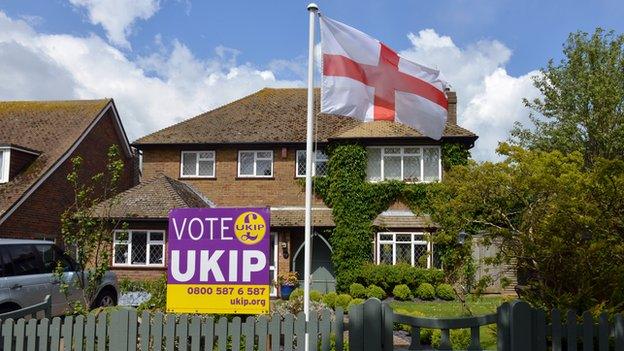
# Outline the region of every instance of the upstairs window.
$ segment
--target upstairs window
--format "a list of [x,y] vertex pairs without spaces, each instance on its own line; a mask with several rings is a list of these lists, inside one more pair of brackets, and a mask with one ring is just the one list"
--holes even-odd
[[441,180],[441,160],[440,156],[441,152],[439,146],[430,146],[416,147],[412,146],[400,147],[368,147],[368,156],[367,177],[369,181],[400,180],[410,182],[432,182]]
[[210,178],[215,176],[215,151],[183,151],[181,154],[181,177],[203,177]]
[[273,177],[273,151],[269,150],[254,150],[252,151],[239,151],[238,158],[238,177]]
[[0,148],[0,183],[5,183],[9,181],[9,150]]
[[[326,175],[328,164],[328,158],[326,154],[321,150],[317,150],[315,154],[315,158],[313,161],[314,168],[313,169],[313,176],[322,176]],[[306,173],[306,150],[297,150],[296,157],[296,177],[305,177]]]

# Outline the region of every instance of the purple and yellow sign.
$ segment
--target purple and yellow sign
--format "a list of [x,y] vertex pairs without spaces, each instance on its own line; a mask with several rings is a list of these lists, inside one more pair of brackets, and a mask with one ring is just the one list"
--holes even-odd
[[270,282],[269,273],[270,213],[267,208],[188,208],[171,210],[169,217],[168,244],[167,311],[172,312],[197,313],[208,313],[265,314],[269,312],[269,298]]

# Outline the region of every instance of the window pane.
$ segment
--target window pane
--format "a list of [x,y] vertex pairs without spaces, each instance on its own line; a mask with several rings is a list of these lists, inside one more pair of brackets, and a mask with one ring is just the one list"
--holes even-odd
[[37,255],[32,246],[28,245],[11,245],[9,250],[10,250],[11,259],[13,264],[15,276],[23,275],[38,274],[43,268],[42,261],[38,259]]
[[411,234],[397,234],[396,237],[396,241],[399,242],[411,242]]
[[257,152],[257,158],[263,158],[268,159],[272,158],[272,153],[269,151],[260,151],[262,152]]
[[306,175],[306,152],[304,151],[298,151],[297,154],[297,175],[302,176]]
[[380,247],[380,253],[379,262],[383,264],[391,264],[393,263],[392,256],[393,255],[392,250],[392,244],[381,244]]
[[163,262],[163,245],[161,244],[151,244],[150,247],[150,264],[162,264]]
[[56,263],[57,261],[54,249],[51,245],[36,245],[36,248],[42,260],[43,269],[41,273],[53,273],[56,268]]
[[404,162],[403,166],[404,174],[404,180],[409,181],[416,182],[421,180],[420,169],[420,156],[405,156],[403,162]]
[[428,254],[427,245],[425,244],[415,244],[414,247],[414,260],[415,266],[417,266],[425,268],[427,267],[427,262]]
[[239,163],[240,161],[240,169],[239,171],[240,175],[253,175],[254,154],[250,152],[243,152],[241,153],[240,154],[240,158]]
[[379,234],[379,240],[392,241],[393,237],[393,234]]
[[131,260],[131,264],[146,264],[147,246],[147,232],[132,232],[131,241],[132,245]]
[[316,153],[316,161],[326,161],[328,160],[328,156],[322,151],[321,150],[317,150]]
[[401,179],[401,156],[384,156],[384,179]]
[[211,151],[204,151],[199,153],[199,157],[202,159],[213,159],[214,157],[214,153]]
[[398,147],[390,148],[386,147],[385,149],[384,147],[384,152],[386,155],[389,154],[400,154],[401,150],[402,149]]
[[326,175],[327,171],[327,165],[328,167],[327,161],[321,161],[317,160],[315,164],[315,175],[318,176],[322,176]]
[[381,180],[381,149],[375,148],[369,148],[367,151],[368,156],[367,171],[367,176],[368,180],[372,180],[374,181]]
[[257,161],[256,170],[256,175],[261,176],[268,176],[272,175],[271,165],[272,161],[268,160],[259,160]]
[[404,153],[407,154],[420,154],[420,148],[416,147],[407,147],[405,148],[404,149]]
[[115,244],[115,253],[114,262],[117,264],[127,264],[128,250],[128,245],[126,244]]
[[163,233],[161,232],[151,232],[150,235],[150,240],[153,241],[162,241],[163,239]]
[[439,161],[440,157],[438,148],[426,148],[423,150],[424,172],[424,181],[434,181],[439,180]]
[[406,263],[411,265],[411,244],[409,243],[397,243],[396,246],[396,262],[397,264],[402,263]]
[[214,161],[199,161],[199,175],[204,176],[212,176],[214,171]]
[[182,160],[183,165],[182,166],[182,175],[195,175],[196,169],[197,154],[195,153],[183,153]]

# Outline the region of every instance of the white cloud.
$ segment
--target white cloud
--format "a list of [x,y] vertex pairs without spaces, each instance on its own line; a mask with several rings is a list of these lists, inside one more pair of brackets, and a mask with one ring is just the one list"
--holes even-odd
[[476,145],[472,151],[475,158],[479,160],[496,159],[495,150],[499,142],[507,140],[514,121],[527,122],[528,112],[522,104],[522,98],[526,97],[532,99],[540,94],[532,84],[531,77],[539,72],[533,71],[519,77],[515,77],[508,74],[505,67],[512,55],[511,50],[497,40],[482,40],[463,48],[458,47],[449,36],[441,36],[431,29],[418,31],[418,34],[411,33],[407,36],[413,46],[401,52],[401,55],[416,62],[439,69],[457,93],[458,97],[458,123],[479,135]]
[[123,48],[130,48],[130,44],[127,38],[131,34],[134,23],[139,19],[146,20],[155,14],[159,8],[159,0],[69,0],[71,4],[77,7],[81,7],[87,10],[89,19],[92,24],[101,25],[104,29],[110,42]]
[[130,139],[134,139],[251,93],[266,86],[302,86],[302,81],[286,81],[276,79],[272,71],[259,69],[250,64],[238,64],[234,56],[236,52],[226,48],[219,48],[214,58],[203,60],[196,57],[183,43],[176,41],[157,53],[133,61],[122,52],[95,35],[80,37],[68,35],[51,35],[38,33],[23,20],[9,18],[0,11],[0,67],[7,68],[0,71],[0,99],[78,99],[114,97]]

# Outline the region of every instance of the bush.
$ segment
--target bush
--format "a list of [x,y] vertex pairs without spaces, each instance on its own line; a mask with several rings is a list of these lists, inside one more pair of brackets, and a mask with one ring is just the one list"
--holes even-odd
[[[470,344],[471,339],[471,335],[469,329],[455,329],[450,331],[450,340],[452,349],[466,350]],[[431,336],[431,346],[436,349],[438,349],[440,345],[441,337],[441,331],[436,329],[433,332]]]
[[349,303],[351,302],[352,298],[350,295],[346,294],[339,294],[336,299],[335,304],[335,308],[342,307],[344,311],[348,310]]
[[[289,313],[297,315],[296,314],[303,311],[303,298],[304,297],[300,296],[294,299],[290,299],[287,301],[278,301],[275,306],[275,311],[283,317],[284,316]],[[328,306],[322,302],[314,301],[310,301],[310,311],[316,311],[319,315],[323,310],[328,309]]]
[[435,299],[436,292],[434,286],[428,283],[422,283],[417,289],[415,293],[416,296],[422,300],[431,300]]
[[421,330],[420,328],[420,341],[421,345],[430,345],[432,344],[432,340],[433,330],[431,329],[426,328],[422,328]]
[[335,309],[336,305],[336,301],[338,296],[336,292],[330,292],[326,294],[322,297],[323,304],[324,303],[330,307],[330,308]]
[[119,292],[120,294],[130,292],[143,292],[147,291],[147,288],[148,282],[141,280],[131,280],[127,278],[122,278],[119,282],[118,286],[119,288]]
[[138,311],[147,310],[165,310],[166,306],[167,284],[167,278],[164,273],[161,277],[155,280],[142,282],[146,292],[150,293],[150,298],[146,301],[142,303],[138,306]]
[[310,299],[311,301],[320,302],[322,301],[323,295],[321,292],[315,290],[311,290],[313,291],[310,291]]
[[436,296],[442,300],[451,301],[455,299],[455,292],[453,288],[450,284],[439,284],[436,288]]
[[370,285],[366,290],[366,297],[369,298],[376,298],[380,300],[386,299],[387,295],[383,289],[375,285]]
[[397,300],[402,301],[410,300],[412,297],[412,293],[409,287],[405,284],[401,284],[396,286],[395,286],[392,292],[393,295]]
[[302,288],[297,288],[292,291],[290,297],[289,295],[289,300],[294,300],[298,298],[303,296],[304,292]]
[[412,290],[416,290],[418,286],[423,283],[428,283],[436,286],[443,282],[444,274],[442,270],[436,269],[427,269],[404,264],[391,265],[385,264],[378,265],[374,264],[364,264],[360,270],[356,279],[357,282],[366,286],[372,285],[376,285],[380,287],[385,291],[391,291],[395,286],[405,284]]
[[367,298],[366,289],[362,284],[357,283],[352,283],[349,290],[351,296],[354,298]]
[[349,309],[353,306],[361,304],[365,302],[365,300],[361,298],[355,298],[351,300],[348,305],[348,309]]

